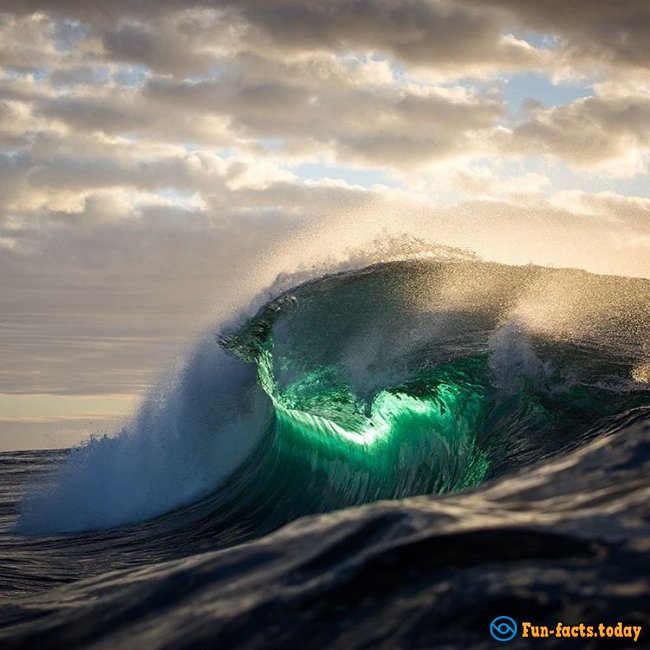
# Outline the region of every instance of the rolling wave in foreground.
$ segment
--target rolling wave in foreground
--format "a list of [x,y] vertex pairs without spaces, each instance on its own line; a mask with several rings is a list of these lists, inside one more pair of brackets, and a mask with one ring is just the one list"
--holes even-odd
[[[4,647],[96,647],[397,648],[494,647],[488,623],[499,614],[541,625],[617,623],[645,626],[638,646],[648,643],[650,570],[650,280],[596,276],[575,270],[504,266],[465,256],[435,255],[425,259],[396,260],[309,280],[270,299],[254,316],[200,340],[183,365],[147,399],[133,422],[117,437],[97,438],[74,450],[0,453],[0,557],[0,644]],[[576,641],[582,647],[616,646],[616,639]],[[563,640],[550,638],[544,646],[562,645]]]

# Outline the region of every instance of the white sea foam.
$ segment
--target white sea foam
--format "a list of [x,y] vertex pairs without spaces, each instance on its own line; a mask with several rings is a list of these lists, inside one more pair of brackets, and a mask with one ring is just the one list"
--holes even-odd
[[153,517],[195,499],[215,486],[242,462],[263,430],[265,399],[256,384],[253,368],[223,353],[212,337],[207,336],[201,339],[178,369],[162,382],[144,402],[132,422],[116,437],[95,438],[73,450],[49,486],[40,486],[24,500],[16,531],[24,533],[69,532],[113,527]]

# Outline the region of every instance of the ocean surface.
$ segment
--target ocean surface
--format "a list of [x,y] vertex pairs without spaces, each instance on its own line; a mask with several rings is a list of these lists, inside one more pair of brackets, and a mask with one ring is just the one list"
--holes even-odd
[[[151,393],[129,425],[118,436],[97,438],[73,450],[0,453],[0,648],[345,648],[650,647],[650,281],[561,269],[505,266],[468,257],[393,261],[319,277],[271,295],[256,313],[219,326],[199,339],[182,364]],[[522,639],[522,622],[543,625],[642,626],[639,638]],[[518,622],[517,636],[505,643],[491,636],[490,621],[506,615]]]

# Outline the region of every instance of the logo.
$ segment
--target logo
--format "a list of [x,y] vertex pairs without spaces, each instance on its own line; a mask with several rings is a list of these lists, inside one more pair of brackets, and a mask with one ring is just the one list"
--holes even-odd
[[490,633],[495,640],[502,642],[506,642],[511,640],[517,635],[517,624],[515,620],[507,616],[498,616],[490,623]]

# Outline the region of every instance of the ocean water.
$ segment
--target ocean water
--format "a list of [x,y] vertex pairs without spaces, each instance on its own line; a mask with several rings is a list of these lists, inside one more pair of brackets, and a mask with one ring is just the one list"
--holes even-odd
[[507,647],[531,647],[521,636],[521,623],[642,626],[637,642],[624,638],[543,639],[544,647],[641,647],[650,643],[650,281],[531,266],[517,267],[455,257],[393,261],[315,278],[269,297],[256,314],[221,326],[200,339],[181,367],[152,393],[119,436],[98,438],[74,450],[0,453],[0,643],[3,647],[484,648],[502,645],[490,635],[490,621],[508,615],[520,623],[519,633]]

